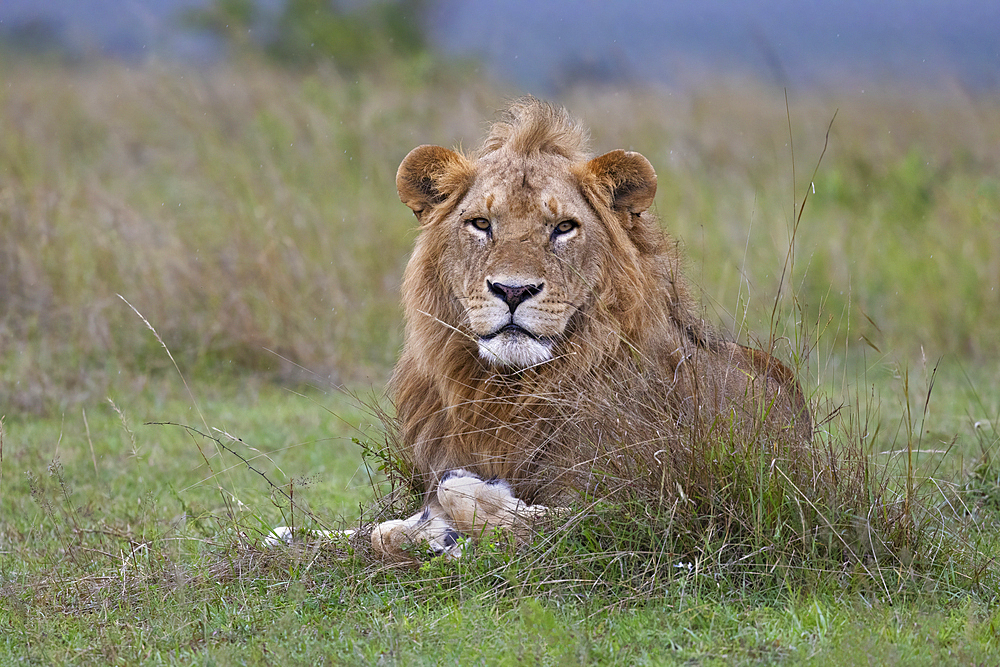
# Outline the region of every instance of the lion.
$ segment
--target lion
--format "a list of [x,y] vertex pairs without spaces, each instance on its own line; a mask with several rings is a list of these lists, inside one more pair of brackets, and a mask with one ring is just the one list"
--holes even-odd
[[683,442],[737,432],[757,446],[803,447],[811,441],[812,417],[794,372],[766,352],[727,341],[699,315],[699,306],[681,273],[681,252],[651,212],[658,180],[650,161],[637,152],[615,150],[596,157],[588,151],[589,133],[564,110],[527,96],[514,102],[491,128],[483,146],[470,154],[426,144],[413,149],[400,164],[396,181],[399,197],[414,213],[420,228],[401,286],[406,325],[403,349],[389,384],[404,461],[425,495],[424,508],[411,518],[382,522],[371,531],[374,552],[393,561],[411,559],[414,546],[426,544],[432,553],[458,557],[465,542],[498,527],[523,537],[532,520],[575,493],[599,490],[623,452],[644,451],[628,470],[629,483],[663,484],[664,471],[683,471]]

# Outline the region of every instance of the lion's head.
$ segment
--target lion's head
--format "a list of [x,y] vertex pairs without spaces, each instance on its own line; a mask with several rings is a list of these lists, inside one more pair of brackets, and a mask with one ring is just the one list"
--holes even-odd
[[[435,250],[440,250],[439,264],[443,269],[438,281],[451,301],[450,323],[467,333],[476,342],[481,360],[505,369],[522,369],[551,361],[564,342],[572,339],[581,313],[596,307],[595,300],[615,278],[607,272],[610,264],[630,248],[621,228],[602,219],[601,212],[628,220],[649,208],[656,190],[656,176],[649,162],[637,153],[617,151],[589,160],[582,159],[583,133],[550,107],[522,103],[512,109],[513,121],[498,126],[480,155],[471,160],[441,147],[421,146],[410,153],[399,168],[397,184],[402,200],[417,213]],[[558,137],[550,136],[553,129],[561,130]]]
[[663,265],[650,272],[640,253],[654,251],[657,255],[671,253],[652,216],[645,215],[656,193],[656,175],[650,163],[641,154],[617,150],[593,159],[586,154],[587,134],[563,112],[529,98],[514,103],[505,119],[496,124],[481,151],[469,157],[438,146],[420,146],[403,160],[396,177],[400,198],[414,211],[423,229],[404,284],[404,300],[414,332],[423,332],[422,319],[437,317],[475,341],[480,358],[492,366],[514,370],[548,362],[579,336],[598,310],[616,309],[619,326],[649,293],[663,288]]
[[566,397],[623,384],[633,387],[634,396],[621,396],[626,415],[641,412],[631,401],[664,405],[678,424],[703,413],[754,412],[737,403],[782,396],[779,422],[786,424],[805,412],[794,376],[769,356],[720,340],[698,315],[698,308],[680,277],[677,250],[649,211],[656,191],[656,175],[648,160],[638,153],[617,150],[594,158],[587,150],[587,133],[564,112],[528,97],[514,103],[477,152],[468,155],[436,146],[418,146],[403,161],[396,176],[400,199],[415,212],[421,230],[403,282],[403,299],[407,321],[405,347],[392,381],[405,452],[430,487],[445,469],[460,467],[511,480],[519,494],[531,494],[540,485],[535,464],[556,449],[553,441],[566,436],[565,422],[590,417],[586,410],[566,410]]

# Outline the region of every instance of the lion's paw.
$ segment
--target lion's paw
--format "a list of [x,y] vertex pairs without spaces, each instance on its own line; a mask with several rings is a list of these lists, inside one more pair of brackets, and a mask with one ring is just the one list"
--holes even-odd
[[516,497],[508,483],[501,479],[485,480],[463,469],[447,471],[439,483],[437,491],[437,500],[452,519],[456,528],[461,532],[477,538],[495,528],[507,529],[518,528],[547,513],[548,508],[542,505],[528,505]]
[[463,552],[463,544],[460,533],[455,529],[441,512],[429,507],[417,514],[405,520],[390,520],[377,525],[373,530],[371,536],[372,547],[376,552],[394,560],[413,560],[413,549],[425,542],[429,553],[451,559],[460,558]]

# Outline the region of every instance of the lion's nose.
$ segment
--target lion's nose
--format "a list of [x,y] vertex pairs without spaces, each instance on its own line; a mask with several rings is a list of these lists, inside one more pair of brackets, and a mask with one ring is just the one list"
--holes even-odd
[[538,294],[542,291],[544,284],[514,285],[508,285],[494,282],[487,280],[487,285],[489,290],[496,295],[508,305],[511,315],[520,304]]

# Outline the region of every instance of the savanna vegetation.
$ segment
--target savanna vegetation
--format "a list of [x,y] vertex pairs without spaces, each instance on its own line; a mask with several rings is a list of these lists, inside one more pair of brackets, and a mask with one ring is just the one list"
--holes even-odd
[[443,71],[429,58],[376,54],[380,67],[279,66],[256,56],[201,71],[170,67],[10,65],[0,81],[0,533],[0,663],[148,664],[596,663],[990,663],[1000,651],[998,591],[1000,362],[1000,98],[949,84],[930,89],[846,85],[826,92],[787,90],[722,77],[671,90],[569,88],[559,101],[592,126],[595,149],[639,149],[659,171],[658,215],[684,247],[709,318],[742,342],[777,342],[776,353],[798,369],[819,419],[816,443],[840,473],[836,521],[759,456],[720,457],[704,470],[727,482],[708,489],[698,512],[596,498],[521,550],[498,537],[454,562],[431,560],[413,571],[371,561],[361,543],[304,540],[288,547],[264,547],[270,526],[357,527],[360,517],[411,506],[386,443],[381,389],[401,344],[398,282],[414,236],[412,215],[395,197],[395,167],[411,147],[423,143],[475,145],[492,113],[517,92],[456,66]]

